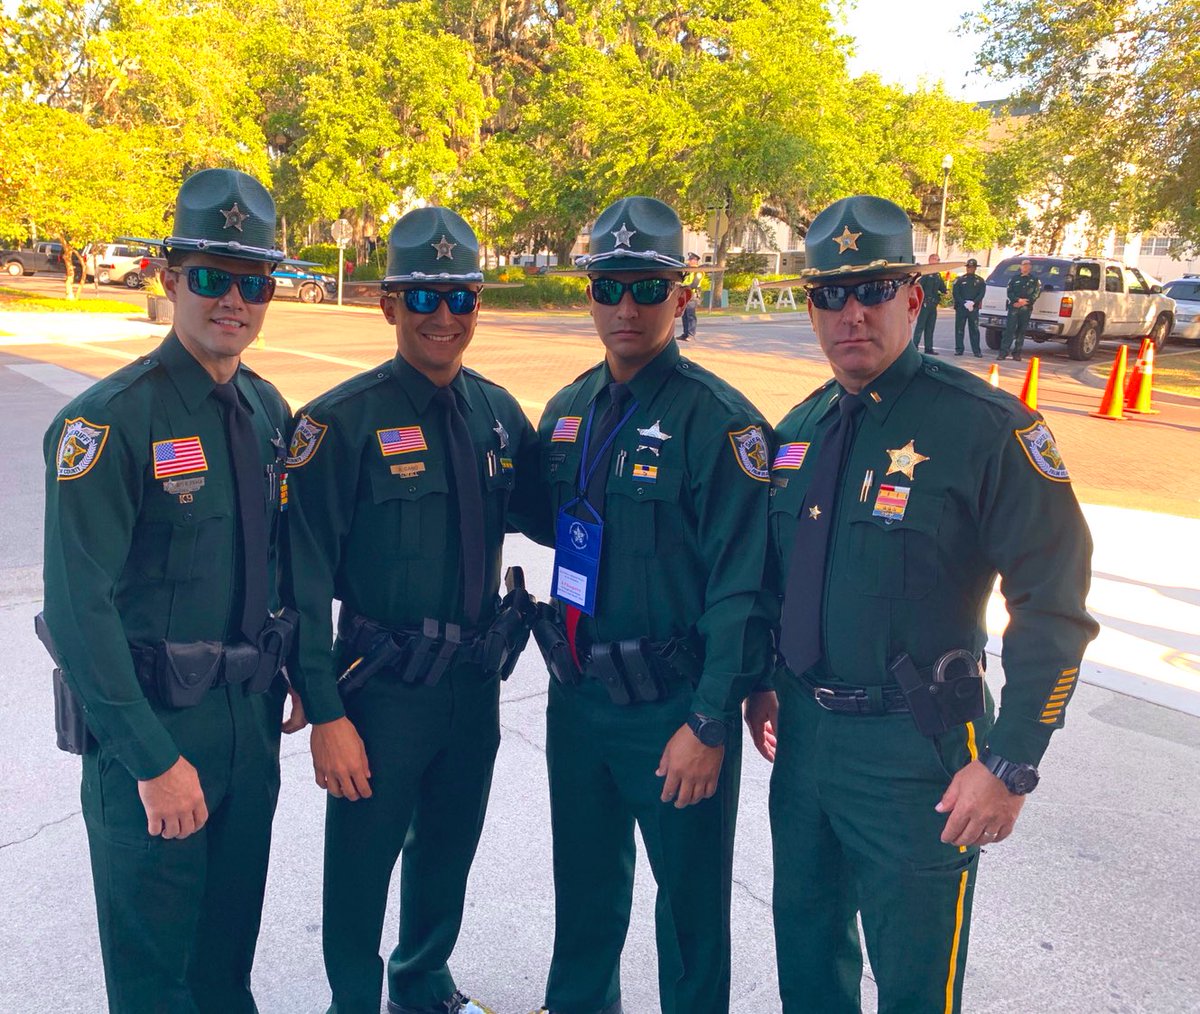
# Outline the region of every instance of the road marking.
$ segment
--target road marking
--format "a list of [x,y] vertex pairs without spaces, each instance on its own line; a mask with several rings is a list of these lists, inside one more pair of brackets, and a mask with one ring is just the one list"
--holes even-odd
[[30,364],[9,364],[8,369],[16,373],[23,375],[36,382],[70,398],[77,396],[95,383],[95,379],[80,373],[52,364],[40,363]]

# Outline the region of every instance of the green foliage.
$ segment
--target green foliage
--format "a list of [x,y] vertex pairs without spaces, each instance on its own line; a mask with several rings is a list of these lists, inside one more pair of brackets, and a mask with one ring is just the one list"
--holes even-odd
[[113,313],[128,314],[132,313],[143,314],[146,306],[116,300],[104,299],[61,299],[32,294],[28,291],[0,286],[0,308],[9,311],[48,312]]
[[485,288],[481,305],[487,309],[524,308],[585,307],[587,279],[547,275],[530,275],[525,277],[523,286],[516,288]]
[[318,270],[336,274],[338,262],[338,248],[336,244],[330,243],[317,243],[302,247],[294,254],[297,260],[314,262],[319,266]]
[[985,37],[978,59],[980,67],[1022,85],[1014,104],[1033,105],[1038,111],[1013,123],[1016,140],[1004,163],[995,169],[1006,196],[1022,191],[1041,205],[1021,227],[1051,249],[1068,221],[1086,213],[1097,234],[1116,226],[1120,231],[1172,227],[1185,241],[1200,245],[1200,5],[1193,0],[1054,0],[995,0],[964,20]]

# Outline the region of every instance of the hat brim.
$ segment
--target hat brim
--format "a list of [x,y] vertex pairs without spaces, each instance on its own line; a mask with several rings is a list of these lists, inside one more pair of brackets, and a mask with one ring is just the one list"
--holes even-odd
[[427,283],[438,284],[456,282],[464,282],[483,283],[485,279],[481,271],[454,274],[446,272],[431,274],[420,272],[411,272],[407,274],[385,276],[382,280],[383,284],[404,283]]
[[575,267],[570,269],[555,269],[550,273],[561,276],[580,277],[598,273],[626,273],[662,270],[685,272],[689,270],[683,258],[655,251],[636,251],[621,249],[593,255],[589,254],[576,257],[574,263]]
[[272,263],[277,264],[285,260],[287,255],[281,250],[249,246],[235,241],[220,241],[175,237],[168,237],[161,242],[165,251],[197,252],[237,259]]
[[909,264],[897,262],[874,261],[860,265],[840,265],[835,268],[825,270],[809,269],[802,271],[796,280],[798,284],[805,285],[817,282],[827,282],[836,278],[871,278],[875,277],[935,274],[963,266],[963,262],[941,262],[934,264]]
[[[482,289],[500,289],[519,288],[524,286],[525,282],[510,282],[478,281],[474,279],[466,279],[471,283],[480,285]],[[410,284],[419,279],[410,279],[406,281],[402,279],[386,278],[379,281],[381,290],[388,291],[384,288],[388,285]],[[451,278],[447,279],[431,279],[426,277],[418,280],[430,284],[444,284],[462,279]]]

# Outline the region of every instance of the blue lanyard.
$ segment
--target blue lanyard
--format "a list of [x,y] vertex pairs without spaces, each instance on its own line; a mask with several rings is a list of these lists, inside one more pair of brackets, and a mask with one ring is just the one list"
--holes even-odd
[[634,399],[625,414],[611,431],[601,446],[596,452],[594,458],[590,454],[590,440],[596,407],[595,401],[591,405],[586,425],[582,448],[577,499],[567,506],[572,506],[581,500],[587,504],[586,492],[594,472],[605,452],[611,445],[620,431],[633,415],[639,405]]

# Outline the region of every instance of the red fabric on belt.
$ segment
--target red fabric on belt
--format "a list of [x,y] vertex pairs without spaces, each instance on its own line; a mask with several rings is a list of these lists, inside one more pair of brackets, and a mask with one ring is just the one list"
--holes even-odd
[[576,632],[582,614],[580,609],[572,605],[566,604],[566,635],[573,659],[578,667],[582,668],[576,645]]

